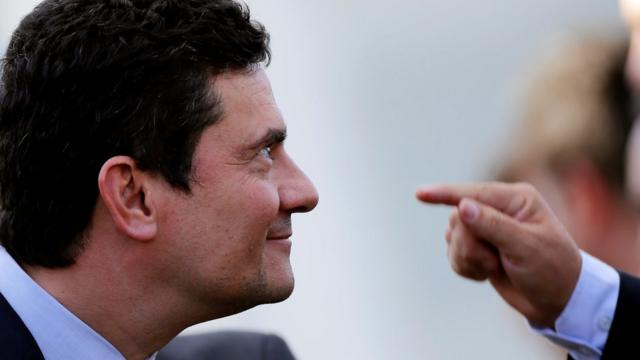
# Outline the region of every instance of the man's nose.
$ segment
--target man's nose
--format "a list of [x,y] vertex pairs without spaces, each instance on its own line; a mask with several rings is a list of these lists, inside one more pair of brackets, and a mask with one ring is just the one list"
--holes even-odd
[[279,192],[281,206],[281,210],[291,213],[297,213],[308,212],[314,209],[318,203],[319,199],[318,193],[314,185],[302,170],[297,166],[293,160],[289,159],[287,170],[282,179]]

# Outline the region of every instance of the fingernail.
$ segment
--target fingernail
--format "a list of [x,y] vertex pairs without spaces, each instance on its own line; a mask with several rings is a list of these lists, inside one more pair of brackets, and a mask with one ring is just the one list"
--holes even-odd
[[478,218],[480,211],[479,207],[472,201],[468,199],[463,199],[460,204],[460,212],[464,221],[470,223],[474,222]]

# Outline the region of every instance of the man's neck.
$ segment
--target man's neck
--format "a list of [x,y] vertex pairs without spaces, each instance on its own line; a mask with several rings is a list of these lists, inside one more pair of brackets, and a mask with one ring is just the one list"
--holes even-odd
[[86,249],[74,265],[63,269],[51,269],[39,267],[22,266],[29,276],[66,308],[109,342],[127,359],[146,359],[167,343],[186,327],[197,321],[179,310],[190,307],[180,303],[180,299],[160,288],[144,282],[145,274],[135,271],[127,262],[126,254],[103,253],[114,259],[108,259],[103,256],[99,259],[90,259],[92,250]]

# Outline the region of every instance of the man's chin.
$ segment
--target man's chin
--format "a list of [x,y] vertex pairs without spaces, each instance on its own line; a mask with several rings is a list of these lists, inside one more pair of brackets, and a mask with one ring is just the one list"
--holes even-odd
[[294,288],[294,280],[292,276],[290,278],[284,279],[277,279],[280,281],[264,281],[266,280],[263,276],[261,281],[252,283],[247,285],[242,294],[236,294],[232,300],[228,298],[224,309],[221,313],[217,313],[216,318],[224,317],[239,313],[260,305],[278,303],[283,301],[290,297]]
[[266,276],[265,281],[262,287],[262,291],[257,291],[255,294],[259,296],[255,299],[264,304],[271,303],[277,303],[285,300],[290,297],[294,289],[295,281],[292,273],[289,267],[288,271],[278,272],[277,276]]
[[257,280],[251,284],[248,284],[248,288],[246,290],[247,299],[251,305],[251,307],[263,304],[277,303],[285,300],[290,297],[293,291],[295,282],[290,266],[287,266],[287,269],[279,269],[280,271],[269,273],[261,273]]
[[271,254],[275,256],[271,256],[270,261],[265,261],[266,266],[263,267],[259,277],[262,290],[262,303],[275,303],[283,301],[290,297],[293,291],[295,283],[295,280],[292,267],[288,256],[283,256],[280,254]]
[[279,286],[271,289],[269,296],[266,296],[264,303],[276,303],[281,302],[289,298],[293,292],[294,286],[293,277],[288,284],[282,284]]

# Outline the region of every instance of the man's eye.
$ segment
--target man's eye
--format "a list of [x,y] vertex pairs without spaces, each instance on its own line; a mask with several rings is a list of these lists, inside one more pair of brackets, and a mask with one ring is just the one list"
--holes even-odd
[[260,154],[265,157],[271,159],[273,159],[272,154],[272,147],[270,146],[266,146],[260,150]]

